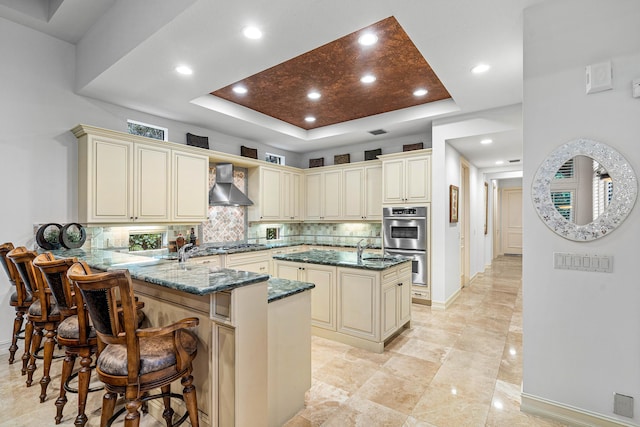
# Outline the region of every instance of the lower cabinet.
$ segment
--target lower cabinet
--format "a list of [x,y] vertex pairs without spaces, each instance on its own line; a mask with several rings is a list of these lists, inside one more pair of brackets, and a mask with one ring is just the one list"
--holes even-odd
[[270,274],[270,264],[271,256],[269,251],[257,251],[253,252],[250,252],[234,254],[228,254],[220,256],[224,259],[222,267],[226,268],[246,271],[263,274]]
[[274,260],[274,267],[273,276],[280,278],[291,280],[314,283],[315,285],[311,292],[311,325],[334,331],[336,330],[336,267],[321,265]]
[[316,285],[311,294],[313,332],[316,335],[335,340],[372,351],[381,353],[384,348],[384,341],[410,322],[411,316],[411,263],[409,262],[381,271],[274,260],[273,276],[280,278],[310,282]]

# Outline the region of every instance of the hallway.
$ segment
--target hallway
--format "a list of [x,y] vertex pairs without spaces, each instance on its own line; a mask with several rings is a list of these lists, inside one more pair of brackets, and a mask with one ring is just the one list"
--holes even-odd
[[286,427],[319,426],[383,426],[468,427],[559,426],[563,424],[525,414],[519,411],[522,371],[522,258],[517,256],[503,256],[494,260],[492,269],[477,277],[464,289],[451,307],[445,311],[434,311],[428,306],[412,305],[412,326],[386,346],[384,354],[375,354],[316,337],[312,338],[313,384],[307,398],[307,407],[290,420]]

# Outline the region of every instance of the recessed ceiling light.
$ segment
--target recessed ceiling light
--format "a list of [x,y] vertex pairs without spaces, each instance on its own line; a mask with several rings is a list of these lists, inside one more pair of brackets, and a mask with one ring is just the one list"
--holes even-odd
[[472,73],[476,74],[483,73],[489,70],[490,68],[490,66],[486,64],[478,64],[471,69]]
[[305,121],[309,123],[312,123],[316,121],[316,118],[312,116],[307,116],[306,118],[305,116]]
[[251,26],[243,28],[243,32],[244,36],[250,39],[258,39],[262,38],[262,32],[259,28]]
[[415,90],[413,93],[414,96],[419,97],[426,95],[428,92],[428,90],[423,88],[422,88]]
[[316,91],[312,91],[308,93],[307,96],[309,99],[316,100],[320,98],[321,96],[322,95],[318,92]]
[[376,81],[376,77],[370,74],[368,74],[364,76],[359,80],[363,83],[372,83]]
[[484,145],[490,144],[494,141],[491,139],[484,139],[479,142]]
[[500,160],[499,160],[494,163],[497,165],[505,164],[504,163],[504,161]]
[[362,35],[358,38],[359,45],[360,44],[364,46],[369,46],[374,44],[377,42],[378,38],[375,34],[371,33],[366,33]]
[[177,72],[184,75],[189,75],[193,74],[193,70],[189,67],[184,65],[180,65],[175,68],[176,72]]
[[245,94],[248,92],[247,88],[246,88],[243,86],[237,85],[239,86],[235,86],[231,89],[237,94]]

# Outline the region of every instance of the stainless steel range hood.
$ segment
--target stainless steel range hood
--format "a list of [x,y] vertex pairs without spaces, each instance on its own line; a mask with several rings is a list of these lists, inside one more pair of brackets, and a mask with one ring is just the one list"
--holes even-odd
[[233,165],[230,163],[219,163],[215,165],[216,173],[216,180],[214,185],[209,192],[209,206],[246,206],[253,205],[252,201],[233,184]]

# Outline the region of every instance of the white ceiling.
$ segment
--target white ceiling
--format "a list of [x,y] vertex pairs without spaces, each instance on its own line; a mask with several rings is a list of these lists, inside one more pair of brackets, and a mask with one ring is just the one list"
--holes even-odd
[[[285,0],[271,1],[249,0],[226,2],[210,0],[174,0],[170,2],[147,0],[0,0],[0,15],[77,45],[76,90],[79,94],[295,152],[307,152],[372,140],[369,130],[383,128],[389,132],[385,138],[428,133],[433,119],[522,103],[522,10],[543,0],[348,0]],[[420,106],[308,131],[303,130],[239,106],[215,99],[208,93],[313,49],[389,16],[395,17],[452,95],[452,101],[442,101],[429,106]],[[523,157],[521,130],[492,135],[495,143],[480,149],[471,136],[449,142],[478,167],[495,166],[494,156],[509,160]],[[264,37],[257,41],[246,40],[240,32],[250,23],[263,29]],[[480,61],[491,64],[491,71],[481,75],[473,75],[469,70]],[[173,69],[180,64],[187,64],[195,70],[192,76],[179,76]]]

